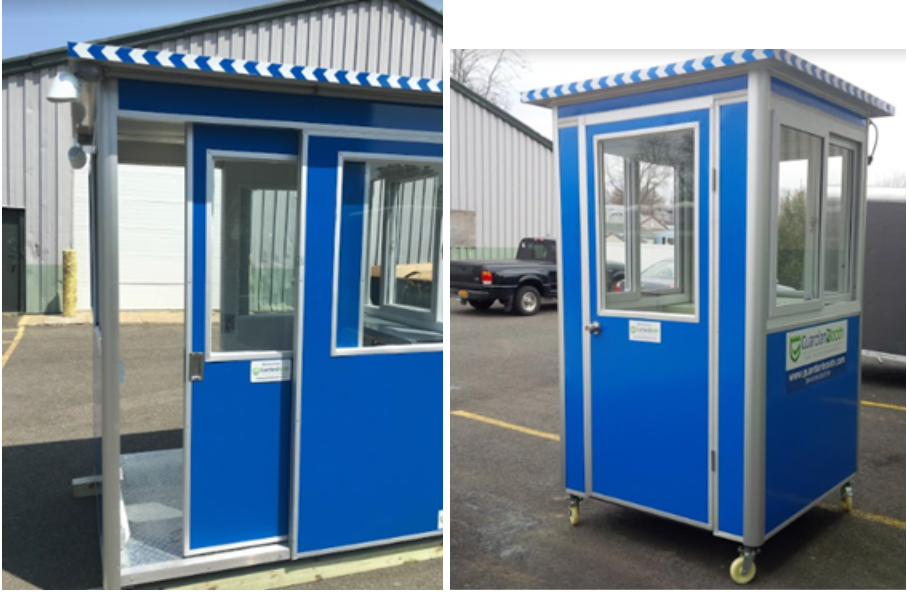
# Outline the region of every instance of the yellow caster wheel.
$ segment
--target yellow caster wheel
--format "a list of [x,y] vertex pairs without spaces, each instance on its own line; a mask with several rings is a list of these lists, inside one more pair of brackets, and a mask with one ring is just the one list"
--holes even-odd
[[849,513],[853,511],[853,497],[844,495],[846,496],[842,496],[842,505],[844,510]]
[[730,575],[733,581],[738,584],[743,585],[747,584],[752,581],[756,573],[756,567],[753,562],[746,574],[742,573],[744,562],[744,557],[739,557],[730,565]]
[[847,512],[852,512],[853,508],[853,490],[852,485],[849,484],[842,487],[841,492],[841,500],[843,508]]
[[569,518],[571,525],[575,526],[578,525],[579,521],[580,514],[579,509],[579,504],[571,504],[569,508]]

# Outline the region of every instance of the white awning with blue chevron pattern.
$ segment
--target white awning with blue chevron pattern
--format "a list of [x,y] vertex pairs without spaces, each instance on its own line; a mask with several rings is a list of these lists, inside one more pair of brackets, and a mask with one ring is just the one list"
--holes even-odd
[[600,77],[533,90],[522,93],[521,98],[523,103],[534,103],[547,104],[559,98],[594,92],[646,82],[710,71],[764,61],[771,61],[791,67],[797,71],[845,93],[851,97],[867,104],[884,114],[893,115],[896,109],[888,103],[786,50],[764,49],[748,49],[733,51],[619,74]]
[[189,71],[217,73],[315,83],[320,83],[430,93],[443,93],[443,80],[345,70],[209,56],[163,51],[157,51],[116,46],[74,42],[69,42],[68,49],[70,58]]

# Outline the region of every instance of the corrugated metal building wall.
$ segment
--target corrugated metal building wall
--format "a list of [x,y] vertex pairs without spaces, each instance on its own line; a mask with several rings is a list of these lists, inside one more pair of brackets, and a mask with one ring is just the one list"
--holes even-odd
[[[341,2],[334,0],[297,0],[101,40],[108,44],[209,55],[434,78],[443,78],[442,62],[443,30],[441,14],[415,0],[373,0]],[[51,81],[59,70],[65,68],[66,52],[61,49],[3,61],[3,113],[4,179],[2,191],[3,208],[25,209],[26,312],[59,312],[62,277],[62,251],[73,247],[73,173],[64,155],[71,142],[70,106],[57,107],[44,99]]]
[[8,77],[4,61],[3,92],[3,161],[2,206],[24,210],[24,273],[26,310],[31,312],[56,311],[60,310],[60,289],[62,282],[62,250],[73,247],[73,172],[65,155],[72,141],[70,107],[60,108],[46,100],[51,81],[63,66],[39,69]]
[[455,81],[450,82],[451,131],[450,147],[451,201],[451,259],[504,258],[514,257],[520,239],[526,236],[556,237],[556,202],[553,191],[554,162],[551,142],[515,118]]

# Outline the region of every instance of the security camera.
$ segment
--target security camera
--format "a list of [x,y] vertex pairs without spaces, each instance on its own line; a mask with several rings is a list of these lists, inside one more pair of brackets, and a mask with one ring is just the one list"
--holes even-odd
[[67,155],[69,162],[73,169],[82,169],[87,164],[88,156],[82,145],[77,142],[75,142],[72,147],[68,150]]

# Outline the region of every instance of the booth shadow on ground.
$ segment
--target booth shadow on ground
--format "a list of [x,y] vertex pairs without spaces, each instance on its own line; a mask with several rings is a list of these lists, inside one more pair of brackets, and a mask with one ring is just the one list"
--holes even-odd
[[[95,498],[72,499],[71,486],[73,477],[93,475],[94,440],[82,439],[48,443],[7,446],[3,448],[3,570],[40,589],[86,589],[100,586],[101,565]],[[178,448],[182,446],[182,430],[167,430],[155,432],[124,435],[122,439],[122,453]]]
[[867,385],[892,386],[899,386],[903,387],[905,383],[905,366],[904,362],[894,362],[890,361],[880,362],[870,357],[864,357],[861,372],[864,389]]

